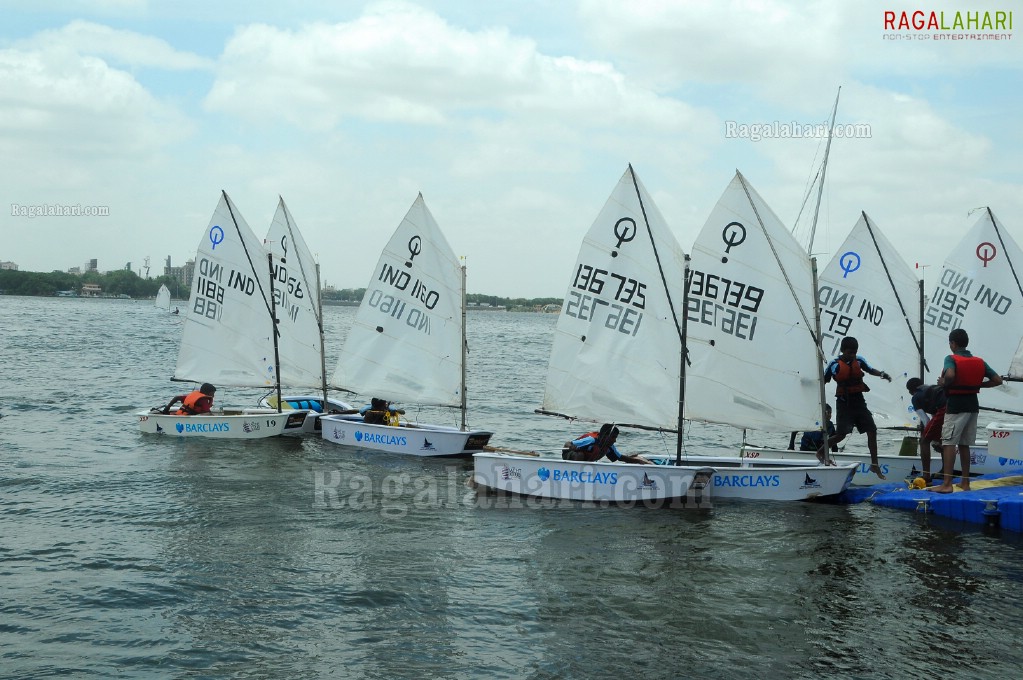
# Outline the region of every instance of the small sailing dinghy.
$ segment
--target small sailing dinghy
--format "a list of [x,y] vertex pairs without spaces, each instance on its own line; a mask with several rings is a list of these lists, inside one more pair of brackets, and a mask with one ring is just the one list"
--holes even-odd
[[556,328],[541,413],[676,433],[676,456],[642,454],[655,465],[632,463],[590,463],[551,458],[529,458],[488,452],[474,455],[474,479],[477,486],[504,492],[559,499],[612,501],[628,503],[687,499],[705,485],[711,496],[775,499],[803,499],[842,492],[853,470],[803,465],[792,461],[750,461],[737,456],[682,456],[680,399],[683,387],[685,282],[685,255],[630,165],[583,241]]
[[[283,394],[280,404],[283,409],[309,409],[303,428],[304,434],[318,434],[321,429],[320,416],[325,413],[355,412],[349,403],[329,396],[326,375],[321,289],[319,282],[319,268],[282,197],[279,203],[265,240],[266,248],[273,257],[274,300],[279,322],[280,340],[279,346],[282,382],[291,388],[317,390]],[[260,401],[260,406],[276,408],[278,402],[277,396],[271,393]]]
[[[219,203],[198,247],[189,305],[184,315],[182,336],[173,380],[201,383],[210,382],[217,386],[256,387],[280,385],[274,326],[273,287],[267,255],[226,192],[222,192]],[[197,415],[164,414],[161,409],[138,411],[137,415],[141,432],[192,437],[245,439],[263,438],[301,430],[307,414],[304,410],[283,412],[279,409],[217,409],[209,414]]]
[[155,307],[169,312],[171,303],[171,293],[169,289],[165,284],[161,284],[155,300]]
[[420,194],[383,250],[340,355],[330,385],[390,402],[410,402],[461,409],[461,427],[412,422],[368,423],[359,415],[329,415],[322,417],[322,438],[340,445],[423,457],[460,456],[484,449],[493,433],[466,428],[466,405],[465,268],[459,262]]
[[[698,235],[694,245],[686,318],[686,343],[692,364],[686,370],[686,415],[689,419],[747,429],[788,432],[815,429],[823,419],[822,353],[819,347],[815,308],[815,263],[738,170]],[[794,484],[784,473],[777,473],[777,499],[837,495],[849,485],[857,467],[854,462],[806,469],[804,480]],[[711,493],[717,497],[750,497],[747,491],[718,479]]]
[[[913,271],[867,214],[863,213],[822,274],[818,287],[824,357],[838,356],[841,339],[850,335],[856,337],[872,365],[884,367],[894,378],[891,382],[877,380],[871,381],[867,400],[878,428],[915,428],[917,424],[905,382],[920,371],[922,349],[920,303],[920,283]],[[898,480],[921,475],[918,457],[878,453],[882,475]],[[836,461],[843,463],[854,462],[858,465],[853,485],[874,485],[879,479],[869,470],[871,463],[869,453],[838,452],[829,454]],[[780,458],[816,462],[816,452],[769,448],[744,445],[743,456],[751,458]],[[819,419],[812,429],[820,429]],[[942,466],[938,455],[937,470]]]

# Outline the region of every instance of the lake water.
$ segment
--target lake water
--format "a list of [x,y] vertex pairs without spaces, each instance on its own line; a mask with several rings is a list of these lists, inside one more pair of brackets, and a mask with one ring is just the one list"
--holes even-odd
[[[171,382],[181,322],[144,301],[0,297],[4,386],[0,398],[0,676],[7,678],[73,677],[668,678],[1016,677],[1023,662],[1019,641],[1023,563],[1019,538],[864,504],[718,502],[706,511],[607,508],[479,498],[466,485],[472,462],[418,460],[345,450],[321,439],[281,438],[247,443],[141,435],[132,411],[165,403],[183,387]],[[470,425],[494,429],[494,446],[554,448],[583,428],[536,414],[555,315],[470,312]],[[686,438],[688,451],[737,446],[740,435],[720,428],[694,426]],[[336,352],[355,309],[328,307],[329,350]],[[674,451],[674,442],[628,431],[618,443]],[[260,393],[221,387],[218,404],[254,404]],[[456,423],[456,413],[422,411],[422,419]]]

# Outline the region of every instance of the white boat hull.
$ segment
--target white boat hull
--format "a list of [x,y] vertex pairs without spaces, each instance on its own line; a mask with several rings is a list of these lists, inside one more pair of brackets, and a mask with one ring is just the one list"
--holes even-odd
[[[320,434],[322,427],[320,420],[324,414],[322,407],[323,399],[322,394],[318,395],[305,394],[301,395],[290,395],[284,394],[282,399],[289,405],[284,409],[286,413],[290,409],[310,409],[302,427],[301,434]],[[327,397],[327,412],[339,412],[355,410],[351,405],[338,399]],[[262,407],[273,408],[276,400],[276,394],[263,397],[258,404]]]
[[[808,500],[840,494],[849,487],[858,466],[854,462],[825,467],[816,463],[808,465],[796,460],[772,459],[759,460],[712,456],[691,456],[682,460],[684,465],[704,464],[716,468],[708,491],[711,498],[783,501]],[[674,465],[674,459],[668,456],[644,456],[660,465]]]
[[[887,481],[901,481],[922,475],[920,457],[914,456],[886,455],[878,454],[878,464]],[[854,463],[858,466],[852,480],[852,486],[870,486],[882,482],[876,474],[870,471],[871,462],[869,453],[860,453],[830,452],[831,458],[840,465]],[[755,461],[763,459],[777,459],[797,461],[807,465],[818,465],[815,452],[745,446],[741,451],[744,459]],[[939,454],[932,452],[932,472],[940,469],[941,463]]]
[[978,445],[971,447],[971,474],[985,474],[995,472],[1003,472],[1016,469],[1023,468],[1023,424],[991,423],[986,426],[990,433],[986,446]]
[[259,409],[244,409],[232,411],[216,411],[207,415],[183,416],[154,413],[148,410],[137,412],[140,432],[152,434],[164,434],[182,437],[189,437],[227,439],[258,439],[287,434],[300,433],[308,412],[302,411],[279,412],[275,410]]
[[565,461],[560,459],[489,452],[473,454],[474,480],[478,487],[499,492],[550,499],[628,504],[682,500],[696,502],[694,482],[700,473],[704,478],[712,471],[708,468],[661,466],[622,463]]
[[422,457],[441,457],[464,456],[483,450],[493,433],[477,430],[463,431],[453,427],[429,424],[414,424],[395,426],[365,423],[360,415],[327,415],[320,418],[322,439],[344,446]]

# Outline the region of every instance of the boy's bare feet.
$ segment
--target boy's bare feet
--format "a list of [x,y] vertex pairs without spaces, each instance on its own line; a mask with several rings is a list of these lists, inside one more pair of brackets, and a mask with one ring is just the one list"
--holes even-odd
[[875,473],[879,479],[884,480],[887,478],[882,473],[879,464],[872,464],[869,469],[870,471]]

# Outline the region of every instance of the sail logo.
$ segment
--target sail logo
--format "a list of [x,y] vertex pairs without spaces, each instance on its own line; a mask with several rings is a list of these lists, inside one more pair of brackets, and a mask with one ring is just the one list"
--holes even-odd
[[420,446],[420,450],[431,451],[436,450],[433,444],[427,440],[424,436],[422,448]]
[[977,247],[975,252],[979,260],[983,261],[983,267],[986,268],[989,262],[995,259],[998,252],[996,247],[991,242],[981,242]]
[[209,234],[209,239],[211,243],[211,251],[215,250],[216,246],[224,241],[225,233],[221,227],[217,225],[213,225],[210,229]]
[[839,261],[839,265],[843,273],[843,279],[847,277],[849,273],[857,271],[861,265],[861,259],[859,255],[851,250],[842,255]]
[[[635,220],[629,217],[623,217],[617,221],[613,229],[614,235],[617,239],[616,249],[620,249],[623,243],[631,242],[635,238],[637,231]],[[613,250],[611,254],[612,258],[619,256],[617,250]]]
[[412,268],[414,258],[422,252],[422,238],[418,235],[413,235],[408,242],[408,248],[410,255],[409,259],[405,263],[405,268]]
[[726,246],[725,251],[726,254],[730,253],[731,248],[740,245],[746,240],[747,232],[746,228],[741,223],[735,222],[731,222],[726,225],[722,231],[722,239]]
[[640,484],[640,489],[651,491],[656,491],[658,488],[657,482],[649,477],[647,473],[644,472],[643,478]]

